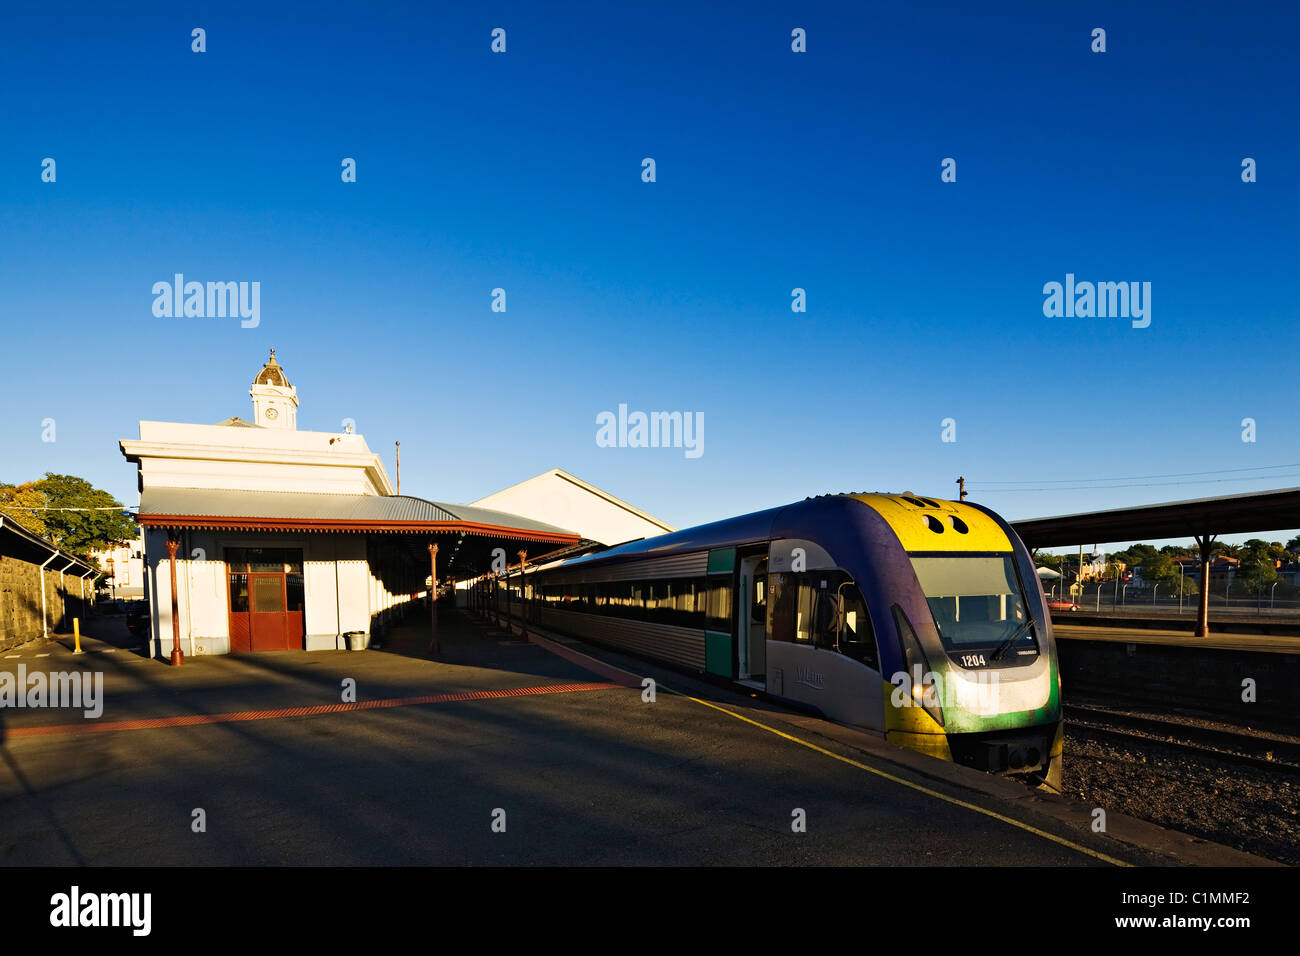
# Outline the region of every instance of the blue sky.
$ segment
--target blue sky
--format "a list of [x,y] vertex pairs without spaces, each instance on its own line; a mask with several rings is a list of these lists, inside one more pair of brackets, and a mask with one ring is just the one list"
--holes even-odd
[[[402,441],[404,492],[466,502],[558,465],[681,527],[834,490],[904,490],[952,496],[961,473],[974,497],[1015,518],[1300,484],[1296,275],[1300,194],[1295,7],[1176,4],[663,4],[222,4],[7,4],[0,19],[0,313],[7,355],[0,480],[23,481],[47,471],[78,473],[135,505],[135,472],[116,447],[144,419],[209,422],[252,412],[246,388],[272,345],[300,391],[300,428],[335,431],[349,417],[391,467],[393,441]],[[244,329],[236,318],[155,318],[151,286],[180,272],[193,280],[261,282],[260,326]],[[1123,318],[1044,318],[1042,286],[1069,273],[1081,280],[1151,282],[1151,326],[1140,330]],[[596,415],[618,408],[704,413],[704,450],[597,447]],[[340,181],[342,158],[357,159],[357,183]],[[206,29],[207,53],[190,52],[192,28]],[[792,28],[807,30],[807,53],[790,51]],[[490,52],[492,28],[507,30],[507,52]],[[1092,28],[1107,30],[1107,52],[1090,52]],[[939,181],[944,157],[957,159],[957,182]],[[1241,182],[1242,158],[1257,160],[1258,182]],[[57,182],[41,182],[42,158],[57,160]],[[807,313],[790,311],[793,288],[806,289]],[[655,158],[657,182],[641,182],[642,158]],[[506,289],[507,312],[491,312],[492,289]],[[1208,477],[1094,481],[1214,471]],[[942,419],[956,420],[956,442],[941,442]],[[56,419],[57,441],[41,442],[44,418]],[[1257,441],[1241,441],[1246,417],[1256,419]]]

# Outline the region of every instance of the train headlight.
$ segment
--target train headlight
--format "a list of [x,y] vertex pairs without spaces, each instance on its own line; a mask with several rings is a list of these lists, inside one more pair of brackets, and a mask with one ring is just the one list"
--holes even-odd
[[910,622],[900,606],[895,604],[893,610],[900,639],[900,648],[907,673],[911,682],[911,696],[940,726],[944,726],[944,715],[939,699],[938,688],[943,685],[941,677],[931,669],[930,663]]

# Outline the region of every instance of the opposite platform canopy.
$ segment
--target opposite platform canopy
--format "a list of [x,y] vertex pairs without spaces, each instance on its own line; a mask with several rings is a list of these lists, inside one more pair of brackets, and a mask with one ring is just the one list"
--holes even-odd
[[1094,543],[1192,537],[1196,536],[1267,532],[1300,528],[1300,487],[1279,490],[1181,501],[1012,522],[1013,528],[1030,549]]

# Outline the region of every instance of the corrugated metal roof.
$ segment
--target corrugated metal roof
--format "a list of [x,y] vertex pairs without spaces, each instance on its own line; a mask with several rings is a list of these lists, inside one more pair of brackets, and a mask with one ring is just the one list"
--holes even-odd
[[49,553],[54,559],[51,569],[57,571],[61,569],[61,562],[66,561],[81,569],[83,573],[98,572],[98,568],[86,559],[71,554],[59,548],[51,541],[30,531],[18,523],[12,516],[0,512],[0,532],[8,532]]
[[517,515],[465,505],[437,503],[410,496],[395,496],[175,488],[145,488],[141,496],[139,517],[169,516],[346,522],[463,522],[551,534],[570,535],[574,532]]
[[1287,530],[1300,526],[1300,488],[1289,488],[1120,508],[1010,522],[1027,547],[1034,548],[1076,545],[1083,542],[1094,543],[1176,538],[1208,534],[1216,535]]

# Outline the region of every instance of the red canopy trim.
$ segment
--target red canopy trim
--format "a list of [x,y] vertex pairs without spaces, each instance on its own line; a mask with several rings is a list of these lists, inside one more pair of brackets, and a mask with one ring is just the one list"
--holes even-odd
[[388,520],[348,521],[329,519],[274,518],[143,514],[138,516],[139,523],[146,527],[212,530],[326,532],[436,534],[459,534],[510,538],[521,540],[562,544],[572,544],[581,540],[580,535],[529,530],[461,521],[404,521]]

